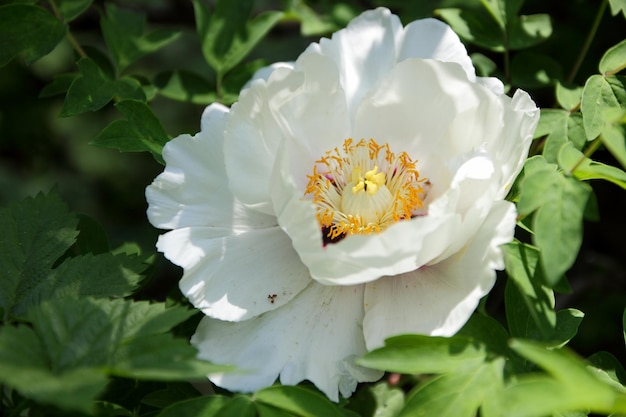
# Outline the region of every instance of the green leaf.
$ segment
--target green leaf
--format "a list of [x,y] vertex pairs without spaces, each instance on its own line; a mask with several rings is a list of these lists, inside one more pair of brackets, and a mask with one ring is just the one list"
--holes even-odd
[[93,1],[94,0],[56,0],[55,2],[59,11],[64,18],[65,22],[69,22],[80,16],[83,12],[87,10]]
[[158,89],[158,93],[163,96],[171,99],[198,104],[208,104],[217,101],[218,97],[214,86],[208,81],[200,76],[193,73],[182,70],[176,70],[158,74],[156,77],[154,83]]
[[89,412],[94,397],[105,388],[107,381],[106,376],[97,370],[89,368],[80,368],[52,374],[48,368],[46,347],[40,340],[34,330],[26,326],[13,327],[3,326],[0,330],[0,381],[4,384],[17,390],[24,396],[46,404],[52,404],[65,409]]
[[[516,340],[511,345],[518,353],[537,364],[548,372],[552,378],[522,378],[502,393],[501,402],[508,403],[508,407],[514,414],[504,413],[508,416],[527,415],[544,415],[571,410],[587,409],[596,412],[609,414],[613,412],[626,412],[626,395],[623,390],[617,390],[613,384],[609,384],[600,379],[584,362],[565,349],[553,350],[539,344],[527,341]],[[536,392],[537,396],[528,398],[533,398],[532,414],[527,412],[531,407],[520,406],[521,394],[529,395],[529,388]],[[521,413],[513,411],[516,405],[521,408]],[[538,388],[545,388],[544,392],[540,395]],[[529,380],[531,384],[526,385]]]
[[539,262],[539,251],[534,247],[516,241],[503,246],[503,251],[507,273],[511,279],[506,284],[505,295],[506,316],[511,336],[531,338],[539,340],[550,340],[557,323],[556,313],[554,311],[554,295],[552,291],[542,285],[543,279]]
[[383,382],[371,387],[370,391],[375,398],[376,406],[374,413],[375,416],[380,417],[396,417],[405,405],[405,394],[399,387],[392,387],[387,383]]
[[561,149],[559,155],[559,164],[564,170],[569,171],[576,167],[572,174],[580,180],[602,179],[613,183],[626,190],[626,172],[616,167],[592,160],[586,157],[579,151],[570,144],[566,144]]
[[69,299],[88,296],[101,297],[119,297],[128,295],[135,289],[142,277],[141,273],[146,267],[140,258],[121,255],[116,256],[106,253],[95,255],[89,253],[85,255],[67,258],[60,262],[59,258],[75,243],[77,220],[75,216],[71,215],[56,193],[45,196],[41,194],[33,199],[28,199],[0,210],[0,225],[5,232],[0,239],[0,270],[1,291],[0,304],[5,313],[4,321],[11,316],[22,316],[31,308],[46,300],[55,299]]
[[121,98],[145,100],[145,96],[140,84],[134,79],[127,77],[117,80],[110,78],[94,61],[89,58],[82,58],[77,64],[80,70],[80,76],[73,81],[67,93],[61,115],[65,117],[74,115],[89,111],[94,111],[98,110],[104,106],[116,96]]
[[131,64],[146,55],[154,52],[170,43],[179,37],[180,32],[172,30],[159,29],[144,35],[146,19],[144,14],[131,11],[119,8],[112,3],[108,2],[105,5],[106,11],[106,15],[101,18],[101,27],[105,41],[117,65],[118,70],[122,71]]
[[508,29],[509,33],[509,42],[508,47],[512,50],[523,49],[528,48],[544,41],[550,37],[552,33],[551,17],[547,14],[534,14],[532,15],[524,15],[514,18],[510,21]]
[[46,85],[41,91],[39,95],[40,98],[44,98],[53,96],[64,93],[67,91],[73,82],[80,74],[74,73],[70,74],[64,74],[58,75],[53,78],[53,81]]
[[556,94],[557,100],[560,106],[567,111],[572,112],[576,110],[581,104],[583,88],[579,86],[571,85],[569,84],[565,85],[560,82],[557,82],[556,87]]
[[200,391],[189,383],[183,382],[171,382],[167,384],[167,388],[150,392],[141,399],[141,403],[156,408],[163,409],[175,403],[183,401],[183,400],[196,399],[201,396]]
[[0,67],[4,66],[16,56],[22,54],[26,64],[32,63],[52,51],[64,37],[67,31],[67,26],[58,20],[43,8],[31,5],[11,4],[0,7],[0,22],[4,22],[0,27]]
[[219,416],[219,411],[231,400],[225,396],[211,395],[177,402],[164,408],[156,417],[170,417],[193,416],[200,416],[204,417]]
[[422,385],[409,395],[406,404],[399,417],[422,416],[440,416],[473,417],[478,415],[478,409],[486,397],[493,394],[502,384],[502,376],[503,360],[483,363],[475,368],[460,371],[437,377]]
[[626,343],[626,310],[625,308],[622,318],[623,336]]
[[78,227],[79,234],[75,244],[78,253],[83,255],[88,253],[97,254],[105,253],[109,251],[109,240],[103,227],[91,217],[83,214],[78,215],[79,220]]
[[117,120],[108,125],[91,143],[91,144],[103,147],[117,149],[123,152],[128,152],[147,151],[152,153],[156,160],[163,164],[164,162],[161,155],[163,147],[169,138],[161,124],[148,105],[143,102],[135,100],[125,100],[119,102],[115,105],[118,109],[126,118],[126,120]]
[[533,52],[528,52],[524,51],[515,55],[511,62],[511,83],[522,88],[536,88],[554,84],[558,79],[562,78],[562,72],[561,65],[552,58],[546,55]]
[[553,110],[547,109],[540,114],[542,118],[547,117],[542,124],[540,120],[542,130],[540,133],[548,132],[542,153],[546,160],[551,163],[556,163],[558,160],[558,156],[561,149],[565,144],[571,144],[578,149],[582,149],[587,142],[583,124],[583,118],[579,112],[573,113],[563,110]]
[[499,24],[502,29],[506,27],[509,21],[515,17],[525,0],[509,0],[505,1],[499,0],[481,0],[482,4]]
[[485,346],[469,338],[463,337],[453,337],[449,338],[418,335],[404,335],[390,338],[385,341],[385,346],[370,352],[358,360],[359,365],[375,369],[403,373],[441,373],[452,372],[460,367],[471,367],[483,361],[486,356]]
[[494,51],[502,52],[505,50],[504,41],[504,34],[501,28],[496,21],[483,14],[468,10],[464,10],[455,8],[447,8],[434,10],[434,14],[439,16],[448,23],[451,27],[463,40]]
[[218,0],[214,11],[210,13],[204,5],[197,0],[193,1],[195,11],[197,31],[201,41],[203,54],[207,62],[218,74],[218,78],[220,78],[244,59],[259,42],[283,16],[283,12],[265,12],[260,14],[253,19],[249,20],[252,8],[252,0],[231,1],[227,0]]
[[615,16],[621,11],[625,18],[626,18],[626,0],[609,0],[609,2],[611,10],[611,15]]
[[318,36],[333,32],[339,29],[338,25],[326,16],[322,16],[317,13],[302,0],[289,1],[288,17],[293,18],[299,21],[301,25],[300,32],[302,36]]
[[611,75],[617,73],[626,68],[626,39],[608,49],[601,59],[599,65],[599,69],[600,73],[606,75],[604,76]]
[[616,76],[605,77],[597,74],[590,77],[587,81],[584,88],[582,98],[581,111],[583,114],[584,125],[587,137],[590,140],[595,139],[601,132],[605,124],[603,114],[606,109],[612,107],[621,107],[626,106],[626,88],[624,84],[626,77]]
[[476,69],[477,75],[484,77],[492,76],[498,68],[495,62],[488,57],[482,54],[478,53],[474,53],[470,55],[473,64]]
[[625,126],[613,125],[606,125],[602,132],[601,138],[605,146],[620,163],[626,169],[626,135]]
[[610,353],[601,351],[602,352],[597,352],[590,356],[587,360],[594,367],[604,372],[606,376],[621,385],[626,385],[626,372],[617,358]]
[[548,286],[552,287],[560,281],[563,275],[571,266],[575,260],[582,241],[582,221],[585,210],[592,193],[591,189],[588,184],[580,182],[573,178],[565,176],[561,173],[547,168],[525,176],[520,184],[521,191],[518,205],[518,209],[521,214],[527,214],[536,210],[533,219],[533,243],[541,249],[541,263],[543,267],[545,282]]
[[297,386],[273,386],[257,391],[254,395],[254,399],[258,402],[284,410],[301,417],[311,417],[322,416],[329,417],[336,416],[338,417],[343,416],[341,410],[324,396],[311,390]]
[[256,415],[255,404],[251,401],[249,397],[242,395],[238,395],[231,399],[219,412],[219,417],[255,417]]

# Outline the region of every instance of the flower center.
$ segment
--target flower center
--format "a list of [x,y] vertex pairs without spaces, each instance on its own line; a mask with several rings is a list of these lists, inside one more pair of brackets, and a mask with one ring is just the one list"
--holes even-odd
[[426,192],[421,183],[429,184],[425,179],[420,179],[413,160],[404,152],[398,155],[391,152],[389,145],[378,145],[372,138],[368,141],[362,139],[355,145],[352,139],[346,139],[341,150],[337,148],[326,153],[314,166],[312,175],[308,175],[309,181],[305,193],[310,196],[317,209],[317,217],[321,227],[325,243],[334,243],[351,234],[368,234],[374,232],[380,232],[394,223],[412,218],[420,213]]

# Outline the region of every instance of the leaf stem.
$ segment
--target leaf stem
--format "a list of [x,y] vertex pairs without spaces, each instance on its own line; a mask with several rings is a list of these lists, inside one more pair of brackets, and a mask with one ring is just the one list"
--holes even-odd
[[566,175],[571,175],[586,159],[591,157],[594,152],[599,148],[602,143],[601,136],[594,140],[581,157],[576,163],[576,164],[566,171]]
[[[68,24],[67,38],[80,57],[83,58],[87,57],[87,55],[75,38],[69,29],[69,25]],[[56,18],[63,23],[65,23],[63,16],[60,12],[54,0],[48,0],[52,10]]]
[[583,46],[580,51],[576,61],[569,74],[567,80],[567,81],[572,83],[587,53],[596,34],[605,11],[609,0],[603,0],[601,4],[592,26]]

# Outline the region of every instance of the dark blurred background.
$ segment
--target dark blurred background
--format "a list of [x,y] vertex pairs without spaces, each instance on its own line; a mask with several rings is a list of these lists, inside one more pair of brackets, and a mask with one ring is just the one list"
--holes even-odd
[[[72,211],[87,214],[103,225],[113,248],[125,242],[136,242],[147,252],[152,252],[159,232],[146,221],[144,189],[163,168],[148,153],[124,154],[88,144],[108,123],[120,116],[111,104],[100,111],[67,118],[59,118],[64,96],[38,98],[40,91],[56,75],[75,70],[75,55],[68,42],[63,42],[51,54],[29,66],[15,60],[0,70],[0,205],[56,187]],[[609,350],[626,363],[621,318],[626,302],[625,192],[617,186],[603,182],[591,182],[597,194],[601,222],[586,223],[584,244],[578,261],[568,276],[574,293],[558,295],[557,308],[575,307],[585,312],[586,318],[571,346],[585,356],[599,350]],[[204,61],[196,34],[192,3],[186,0],[130,0],[114,2],[122,7],[146,13],[150,28],[167,27],[183,30],[183,35],[170,45],[132,65],[127,72],[152,79],[160,71],[183,68],[212,79],[214,74]],[[560,64],[563,78],[568,74],[591,26],[601,2],[597,0],[561,0],[555,1],[527,0],[521,10],[521,14],[548,13],[553,17],[553,36],[533,51],[547,54]],[[330,1],[307,1],[308,5],[323,17],[329,28],[338,28],[363,10],[385,5],[401,17],[404,24],[418,18],[433,16],[434,9],[446,7],[472,8],[481,6],[479,0],[350,1],[339,3]],[[263,58],[268,62],[294,60],[309,43],[319,39],[319,35],[303,36],[297,22],[279,24],[255,49],[248,60]],[[170,136],[198,132],[200,116],[204,106],[171,100],[157,95],[150,104]],[[579,86],[596,71],[599,59],[606,50],[626,37],[626,25],[622,16],[611,17],[608,8],[587,57],[574,80]],[[90,10],[71,24],[72,31],[81,44],[104,49],[99,26],[99,10],[103,9],[104,1],[96,1]],[[153,278],[144,291],[148,296],[161,298],[176,287],[181,272],[161,258],[157,262]],[[555,105],[554,86],[526,88],[539,106],[549,108]],[[504,318],[500,283],[495,289],[489,304],[490,313],[499,318]],[[284,9],[285,1],[256,1],[257,11]],[[468,45],[469,52],[480,52],[491,58],[500,69],[503,65],[501,55]],[[593,158],[616,165],[609,155],[601,150]]]

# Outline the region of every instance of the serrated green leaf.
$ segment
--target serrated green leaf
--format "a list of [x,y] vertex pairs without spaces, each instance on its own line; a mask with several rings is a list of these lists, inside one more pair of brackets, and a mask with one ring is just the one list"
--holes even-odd
[[107,381],[106,376],[97,370],[89,368],[73,369],[58,373],[51,373],[48,367],[46,347],[39,339],[34,330],[26,326],[13,327],[3,326],[0,330],[0,381],[8,386],[18,390],[25,397],[47,404],[53,404],[64,409],[88,412],[91,408],[94,397],[105,388]]
[[140,84],[136,80],[127,77],[122,79],[116,80],[109,77],[94,61],[89,58],[82,58],[77,64],[80,70],[80,75],[72,83],[67,93],[61,115],[65,117],[74,115],[90,111],[94,111],[98,110],[104,106],[116,96],[127,99],[134,99],[145,100],[145,96]]
[[486,362],[472,369],[452,373],[437,377],[418,387],[407,399],[406,404],[399,417],[423,416],[440,416],[473,417],[478,415],[478,410],[486,396],[492,395],[502,384],[502,376],[503,360],[497,360],[492,362]]
[[624,16],[625,19],[626,17],[626,0],[609,0],[609,2],[611,10],[611,15],[616,16],[621,11]]
[[247,0],[234,2],[227,0],[218,0],[212,13],[198,0],[193,1],[195,11],[197,31],[202,45],[202,51],[207,62],[218,74],[218,78],[220,78],[244,59],[259,42],[283,16],[283,12],[265,12],[260,14],[253,19],[249,20],[252,8],[252,0]]
[[158,74],[156,77],[154,83],[158,89],[158,93],[163,96],[171,99],[198,104],[208,104],[217,101],[218,97],[214,86],[208,81],[200,76],[193,73],[182,70],[176,70]]
[[64,37],[67,31],[67,26],[58,20],[43,8],[35,6],[22,4],[11,4],[0,7],[0,22],[6,22],[0,25],[0,67],[4,66],[19,54],[23,54],[24,62],[28,65],[52,51]]
[[442,373],[451,372],[461,367],[471,367],[483,361],[486,356],[486,349],[484,345],[466,337],[456,337],[448,338],[417,335],[406,335],[389,338],[385,342],[385,346],[370,352],[358,360],[358,364],[370,368],[402,373]]
[[582,94],[583,88],[579,86],[567,84],[567,85],[557,81],[556,88],[556,97],[559,104],[562,108],[570,112],[574,111],[579,108],[581,104]]
[[0,228],[4,231],[0,236],[0,305],[5,315],[4,320],[7,320],[11,312],[29,290],[46,279],[54,262],[74,243],[77,234],[76,229],[77,219],[69,213],[66,205],[62,202],[57,193],[53,192],[47,195],[40,194],[33,198],[28,198],[20,202],[14,203],[5,208],[0,208]]
[[342,415],[341,410],[324,396],[308,389],[296,386],[273,386],[257,391],[254,395],[254,400],[287,411],[301,417],[308,417],[325,416],[330,417],[334,416],[341,417]]
[[163,147],[169,138],[161,124],[148,105],[140,101],[134,100],[125,100],[115,104],[118,109],[126,118],[126,120],[116,120],[109,125],[90,143],[99,146],[116,149],[125,152],[148,151],[152,153],[156,160],[164,164],[161,154]]
[[561,65],[552,58],[546,55],[533,52],[524,51],[515,55],[511,62],[511,84],[527,89],[547,86],[553,84],[562,77],[562,72]]
[[80,214],[76,217],[80,218],[77,226],[79,233],[75,246],[78,253],[83,255],[88,253],[95,254],[105,253],[109,251],[109,240],[103,227],[95,220],[91,217],[84,214]]
[[69,22],[80,16],[83,12],[87,10],[93,1],[94,0],[56,0],[55,2],[59,11],[64,18],[65,22]]
[[101,27],[105,41],[115,60],[118,70],[122,71],[137,60],[146,55],[156,51],[170,43],[180,36],[180,32],[172,30],[160,29],[144,35],[146,19],[144,14],[135,12],[117,7],[112,2],[105,3],[106,13],[101,19]]
[[614,76],[606,77],[597,74],[590,77],[587,81],[583,91],[581,107],[585,129],[588,140],[595,139],[601,132],[605,124],[603,113],[607,108],[616,107],[620,107],[626,105],[626,88],[624,84],[626,77]]
[[513,50],[528,48],[544,41],[550,37],[552,33],[551,17],[547,14],[534,14],[532,15],[523,15],[518,17],[514,17],[509,23],[509,48]]
[[473,11],[454,8],[447,8],[434,10],[434,14],[439,16],[448,23],[451,27],[460,37],[466,41],[491,50],[501,52],[505,50],[504,41],[503,42],[504,33],[496,21],[482,14]]
[[569,172],[575,167],[573,175],[580,180],[602,179],[613,183],[626,190],[626,172],[616,167],[592,160],[584,156],[583,153],[574,148],[571,144],[566,144],[561,149],[559,155],[559,165],[565,170]]
[[626,39],[608,49],[601,59],[599,65],[599,69],[600,73],[606,76],[615,74],[626,68]]
[[218,416],[220,411],[230,400],[230,398],[217,395],[211,395],[197,398],[189,399],[177,402],[168,406],[155,416],[158,417],[170,417],[193,416],[198,416],[207,417]]

